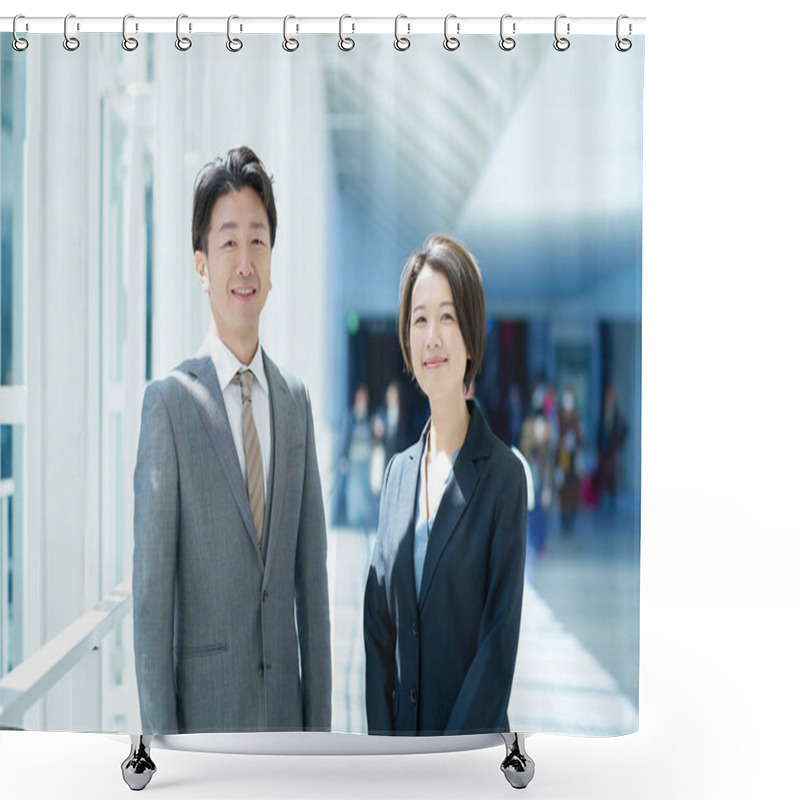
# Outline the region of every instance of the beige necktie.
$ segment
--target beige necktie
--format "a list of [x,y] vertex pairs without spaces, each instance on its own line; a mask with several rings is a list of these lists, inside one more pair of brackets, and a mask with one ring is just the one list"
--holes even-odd
[[265,508],[265,496],[262,459],[260,446],[252,411],[252,397],[253,373],[249,370],[242,370],[234,376],[233,381],[240,385],[242,404],[242,429],[245,459],[246,478],[249,500],[259,546],[261,542]]

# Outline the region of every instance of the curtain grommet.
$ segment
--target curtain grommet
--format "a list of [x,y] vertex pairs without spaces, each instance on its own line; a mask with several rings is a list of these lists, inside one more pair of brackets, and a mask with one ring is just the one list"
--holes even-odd
[[[127,31],[127,21],[134,18],[134,15],[130,14],[126,14],[123,18],[122,27],[122,40],[121,44],[122,48],[128,52],[132,52],[138,48],[139,43],[136,38],[128,36]],[[138,31],[138,24],[137,29]]]
[[[617,18],[616,25],[616,37],[615,48],[620,52],[628,52],[632,47],[632,43],[630,39],[621,37],[620,32],[620,24],[623,19],[629,19],[628,15],[621,15]],[[629,22],[628,29],[629,27],[629,36],[632,32],[632,26]]]
[[[563,36],[559,36],[558,27],[559,20],[568,18],[565,14],[560,14],[555,17],[554,26],[554,35],[555,39],[553,45],[556,50],[560,52],[564,52],[569,49],[570,45],[569,39]],[[567,26],[567,37],[570,33],[570,24],[568,21]]]
[[458,18],[455,14],[447,14],[444,20],[444,40],[443,45],[445,49],[451,52],[457,50],[460,46],[460,41],[457,36],[460,32],[460,23],[456,21],[456,36],[450,36],[448,30],[449,20]]
[[16,52],[23,52],[28,48],[29,44],[28,40],[18,35],[17,28],[17,22],[21,19],[25,19],[24,15],[19,14],[13,17],[12,31],[13,35],[12,46]]
[[394,36],[395,36],[394,46],[396,50],[403,52],[409,49],[411,45],[410,39],[407,36],[410,35],[410,23],[407,23],[407,35],[406,37],[400,37],[399,32],[399,21],[402,19],[407,19],[407,15],[401,14],[395,18]]
[[288,15],[284,17],[283,26],[283,38],[282,47],[287,52],[295,52],[299,47],[299,39],[288,36],[288,25],[289,21],[297,18],[293,15]]
[[[68,51],[72,52],[78,49],[80,45],[80,41],[75,37],[68,34],[68,23],[70,19],[76,18],[76,14],[67,14],[64,19],[64,38],[63,47]],[[76,30],[79,30],[79,24],[76,22]]]
[[[511,36],[506,36],[504,30],[505,20],[513,18],[511,14],[504,14],[500,19],[500,39],[499,46],[503,51],[508,52],[514,49],[516,45],[516,40]],[[516,24],[512,22],[512,33],[516,33]]]
[[232,37],[231,30],[231,25],[232,21],[240,18],[236,15],[232,15],[228,17],[227,24],[227,36],[226,47],[228,51],[233,53],[241,51],[243,44],[242,40],[238,38]]
[[[189,37],[181,35],[180,26],[181,20],[188,18],[188,14],[179,14],[176,19],[176,40],[175,45],[178,50],[184,52],[190,49],[192,45],[192,41]],[[191,23],[189,26],[189,30],[191,33]]]
[[[345,19],[352,19],[351,15],[345,14],[339,18],[339,38],[338,45],[339,49],[346,52],[353,50],[355,46],[355,42],[353,38],[344,36],[343,31],[343,24]],[[352,28],[351,33],[355,33],[355,24],[351,23]]]

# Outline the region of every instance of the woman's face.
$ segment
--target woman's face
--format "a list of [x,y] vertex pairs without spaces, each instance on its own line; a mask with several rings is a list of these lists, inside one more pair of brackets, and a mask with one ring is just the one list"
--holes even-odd
[[411,302],[409,342],[414,375],[420,387],[429,399],[452,395],[464,398],[463,384],[468,356],[461,332],[449,283],[444,274],[425,266],[419,274],[413,288]]

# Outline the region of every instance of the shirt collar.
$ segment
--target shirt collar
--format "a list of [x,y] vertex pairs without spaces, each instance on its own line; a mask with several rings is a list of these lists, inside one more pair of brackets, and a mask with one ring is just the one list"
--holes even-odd
[[213,326],[208,335],[208,349],[217,374],[221,389],[224,393],[231,380],[237,372],[243,369],[251,370],[255,379],[268,395],[269,388],[264,367],[264,362],[259,341],[255,354],[250,364],[244,366],[225,344],[221,340]]

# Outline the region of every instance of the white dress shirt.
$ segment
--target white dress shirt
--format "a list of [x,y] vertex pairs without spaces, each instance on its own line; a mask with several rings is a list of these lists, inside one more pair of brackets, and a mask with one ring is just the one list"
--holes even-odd
[[453,469],[461,447],[452,454],[451,467],[443,483],[429,483],[427,479],[427,471],[426,466],[428,450],[428,436],[425,436],[418,478],[417,505],[417,514],[414,533],[414,572],[417,600],[419,600],[425,559],[431,531],[444,493],[453,475]]
[[252,410],[261,452],[265,485],[265,498],[268,498],[267,491],[271,449],[271,430],[269,388],[266,377],[260,343],[250,364],[244,366],[220,339],[213,327],[207,338],[208,349],[220,384],[232,435],[245,485],[247,481],[242,426],[242,410],[241,387],[231,382],[236,373],[244,369],[250,369],[254,376],[252,391]]

